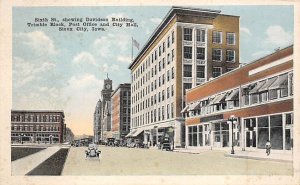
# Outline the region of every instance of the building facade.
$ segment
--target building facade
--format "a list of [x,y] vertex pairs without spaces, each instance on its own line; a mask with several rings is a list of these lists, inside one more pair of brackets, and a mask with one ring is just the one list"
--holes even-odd
[[131,85],[127,83],[123,84],[120,84],[114,92],[113,92],[111,97],[112,101],[112,134],[114,138],[124,140],[126,135],[130,132],[130,120],[131,91]]
[[[272,150],[288,152],[292,149],[293,141],[293,96],[294,92],[293,87],[293,46],[290,46],[239,68],[201,85],[187,91],[187,105],[182,111],[186,118],[186,144],[188,148],[197,147],[222,148],[234,146],[242,150],[253,150],[258,151],[265,148],[267,140],[271,142]],[[227,120],[232,116],[238,119],[233,123]]]
[[94,113],[94,124],[93,128],[94,132],[94,142],[97,143],[98,143],[101,137],[101,119],[102,105],[101,107],[102,103],[100,99],[99,99],[96,105]]
[[111,110],[111,101],[106,101],[105,106],[103,108],[103,128],[102,126],[103,130],[103,139],[106,140],[108,138],[112,138],[112,126],[111,115],[112,117]]
[[218,11],[177,7],[172,7],[171,9],[141,50],[129,67],[131,71],[131,90],[132,94],[131,107],[131,135],[137,136],[143,133],[146,141],[155,144],[159,141],[160,137],[167,134],[174,139],[175,146],[181,147],[185,145],[185,132],[184,119],[181,114],[181,110],[185,107],[185,96],[186,90],[195,86],[203,83],[210,79],[218,76],[239,66],[239,16],[223,15]]
[[11,110],[11,142],[18,142],[22,143],[26,142],[35,143],[61,143],[65,141],[66,137],[66,126],[64,118],[64,112],[62,111],[42,110],[44,111],[36,110]]

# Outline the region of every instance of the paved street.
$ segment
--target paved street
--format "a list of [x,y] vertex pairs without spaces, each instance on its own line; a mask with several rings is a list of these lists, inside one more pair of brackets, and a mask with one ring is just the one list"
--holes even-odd
[[102,155],[99,161],[94,159],[86,161],[84,152],[86,148],[84,147],[71,147],[69,153],[62,175],[248,175],[292,175],[292,163],[286,163],[269,161],[265,161],[246,159],[232,158],[224,157],[224,151],[206,151],[199,154],[193,154],[163,151],[147,149],[127,148],[118,148],[101,146]]

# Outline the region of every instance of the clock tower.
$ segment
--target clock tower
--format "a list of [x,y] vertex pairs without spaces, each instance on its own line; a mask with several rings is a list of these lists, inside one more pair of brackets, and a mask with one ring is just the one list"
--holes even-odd
[[112,80],[109,79],[107,74],[107,79],[104,80],[104,85],[102,90],[101,93],[102,100],[103,106],[105,105],[106,101],[110,101],[111,99],[111,95],[113,91],[112,88]]

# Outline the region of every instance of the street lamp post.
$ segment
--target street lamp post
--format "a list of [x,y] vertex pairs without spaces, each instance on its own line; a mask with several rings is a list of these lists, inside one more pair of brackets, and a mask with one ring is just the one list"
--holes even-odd
[[230,124],[231,122],[231,129],[232,131],[231,136],[232,134],[232,139],[231,146],[232,144],[231,154],[232,154],[236,153],[234,151],[234,149],[233,138],[234,140],[233,135],[233,123],[234,125],[237,121],[237,118],[233,115],[231,115],[230,118],[229,117],[227,123]]
[[174,143],[175,131],[175,127],[173,126],[169,127],[171,128],[173,133],[172,142],[172,150],[174,150]]
[[21,139],[21,144],[23,144],[23,138],[24,134],[22,132],[19,136]]

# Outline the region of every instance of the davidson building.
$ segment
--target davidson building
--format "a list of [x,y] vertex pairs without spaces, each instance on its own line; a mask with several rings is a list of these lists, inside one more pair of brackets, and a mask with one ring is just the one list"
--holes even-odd
[[153,33],[129,67],[131,71],[131,131],[127,137],[138,137],[153,146],[158,143],[161,137],[168,135],[174,142],[174,147],[181,147],[185,146],[185,121],[181,113],[186,104],[185,96],[186,90],[204,83],[210,79],[217,77],[239,66],[239,16],[225,15],[219,11],[204,9],[177,7],[172,7],[163,20]]

